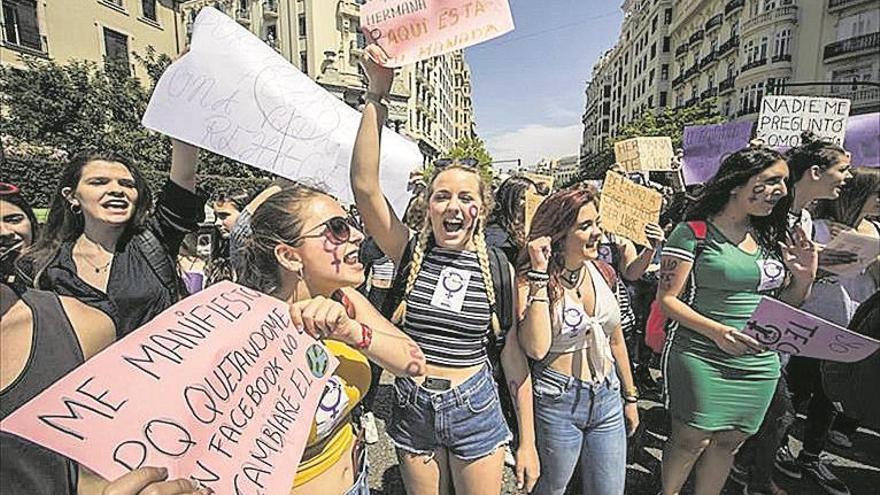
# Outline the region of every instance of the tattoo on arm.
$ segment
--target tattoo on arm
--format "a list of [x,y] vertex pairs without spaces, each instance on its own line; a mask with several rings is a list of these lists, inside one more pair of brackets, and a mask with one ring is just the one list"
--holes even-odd
[[659,282],[660,286],[663,290],[667,290],[671,289],[675,276],[675,270],[680,262],[677,259],[662,259],[659,277]]

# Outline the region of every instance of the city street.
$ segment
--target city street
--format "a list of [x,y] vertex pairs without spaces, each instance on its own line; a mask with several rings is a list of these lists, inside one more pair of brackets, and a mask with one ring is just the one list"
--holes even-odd
[[[667,433],[665,414],[661,404],[650,400],[640,402],[642,424],[637,449],[633,449],[627,472],[627,495],[656,495],[659,491],[661,449]],[[852,439],[855,446],[847,453],[831,446],[834,472],[847,483],[853,495],[866,495],[876,493],[880,482],[880,436],[877,432],[860,429]],[[369,447],[370,477],[370,487],[373,495],[401,495],[405,494],[392,443],[384,432],[385,422],[389,417],[393,391],[390,376],[385,373],[377,396],[375,413],[380,434],[380,442]],[[790,480],[781,475],[776,480],[791,495],[819,495],[823,493],[818,487],[807,481]],[[516,493],[513,471],[507,467],[504,476],[504,494]],[[741,486],[729,480],[723,495],[738,495],[743,492]],[[796,454],[800,448],[800,442],[794,439],[790,445]],[[569,491],[569,495],[579,495],[575,489]],[[684,493],[693,493],[686,489]]]

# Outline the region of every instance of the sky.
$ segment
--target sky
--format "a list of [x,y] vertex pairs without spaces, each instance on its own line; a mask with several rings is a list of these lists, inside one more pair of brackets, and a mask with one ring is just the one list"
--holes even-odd
[[585,103],[584,92],[594,61],[616,42],[623,15],[620,6],[623,0],[510,0],[516,30],[493,40],[465,49],[465,55],[472,72],[472,91],[478,135],[486,142],[487,149],[496,161],[521,158],[524,165],[532,165],[542,158],[557,158],[578,153],[583,128],[581,121]]

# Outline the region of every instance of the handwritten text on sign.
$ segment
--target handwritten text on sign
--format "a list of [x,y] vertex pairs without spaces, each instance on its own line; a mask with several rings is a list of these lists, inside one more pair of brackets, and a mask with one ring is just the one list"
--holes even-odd
[[303,452],[320,396],[338,361],[320,343],[293,328],[286,303],[229,282],[222,282],[179,302],[130,335],[82,365],[0,423],[0,428],[68,456],[109,480],[144,465],[167,467],[171,477],[190,477],[220,493],[288,493]]
[[600,197],[600,215],[604,229],[610,232],[618,234],[630,239],[639,245],[648,246],[649,242],[645,234],[645,228],[648,223],[658,223],[662,202],[662,195],[657,191],[637,184],[614,172],[607,172]]
[[794,147],[799,145],[801,133],[811,131],[821,138],[829,140],[839,145],[843,145],[850,108],[850,100],[846,99],[799,96],[766,96],[762,99],[757,128],[757,137],[765,140],[770,147]]
[[752,122],[729,122],[722,124],[714,124],[695,126],[688,126],[684,128],[683,142],[684,154],[682,167],[686,185],[705,183],[715,175],[721,163],[728,155],[748,146],[752,126]]
[[822,266],[822,269],[838,275],[848,276],[857,274],[864,270],[867,266],[876,261],[880,253],[880,242],[875,237],[848,230],[838,234],[825,248],[829,250],[855,254],[856,258],[852,263],[846,264],[832,265]]
[[673,153],[671,138],[667,137],[639,137],[620,141],[615,144],[615,160],[628,172],[634,171],[671,170],[671,161]]
[[[265,43],[239,24],[215,9],[207,7],[201,10],[196,20],[190,51],[166,70],[159,81],[143,118],[143,126],[250,165],[292,179],[315,179],[324,183],[330,193],[345,201],[353,202],[349,180],[350,161],[361,114],[311,80]],[[381,175],[383,190],[398,213],[402,214],[409,198],[406,187],[410,171],[422,162],[422,156],[416,145],[389,129],[384,129],[382,138]]]
[[743,331],[771,349],[790,354],[841,362],[856,362],[868,357],[880,348],[880,341],[853,332],[813,315],[790,306],[772,298],[764,296]]
[[385,51],[389,58],[388,67],[399,67],[448,53],[492,39],[513,30],[514,26],[508,0],[372,0],[361,6],[361,25]]

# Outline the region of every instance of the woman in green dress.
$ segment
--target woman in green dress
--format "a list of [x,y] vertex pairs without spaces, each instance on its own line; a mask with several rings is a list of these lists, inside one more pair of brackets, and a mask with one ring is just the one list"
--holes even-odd
[[[817,263],[815,247],[806,236],[796,233],[796,239],[787,236],[787,214],[792,203],[788,191],[789,169],[782,155],[772,150],[755,146],[729,155],[687,214],[688,222],[676,226],[663,251],[657,298],[665,314],[679,325],[668,335],[663,359],[667,404],[672,422],[671,434],[664,449],[662,472],[664,495],[678,494],[696,464],[695,495],[719,494],[725,483],[737,448],[760,427],[781,372],[778,356],[741,331],[764,294],[797,306],[809,293]],[[678,298],[692,279],[694,291],[690,306]]]

